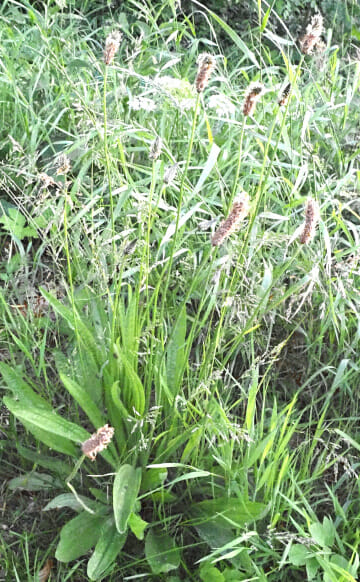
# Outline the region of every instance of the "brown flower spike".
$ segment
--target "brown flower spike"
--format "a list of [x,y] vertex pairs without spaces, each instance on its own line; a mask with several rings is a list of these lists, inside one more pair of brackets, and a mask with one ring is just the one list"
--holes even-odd
[[248,215],[250,207],[250,202],[249,195],[244,191],[234,203],[228,217],[223,221],[221,223],[219,227],[212,237],[211,241],[213,246],[219,246],[231,233],[235,231],[239,223]]
[[211,75],[216,65],[215,59],[212,54],[206,53],[201,53],[197,59],[198,69],[195,85],[197,92],[200,93],[204,91],[208,84]]
[[85,455],[93,461],[94,461],[98,453],[107,448],[108,444],[111,442],[114,432],[114,428],[110,427],[106,424],[98,429],[96,433],[92,435],[89,439],[82,443],[81,448],[84,455]]
[[112,62],[119,48],[121,39],[121,34],[119,31],[115,31],[110,33],[106,39],[105,43],[104,56],[104,61],[106,65],[110,65]]
[[280,107],[286,105],[289,99],[290,94],[291,90],[291,83],[288,83],[281,92],[279,96],[278,103]]
[[151,149],[149,154],[149,158],[154,161],[157,160],[161,153],[162,148],[163,144],[161,139],[158,135],[152,144]]
[[300,234],[300,244],[307,244],[314,238],[317,224],[319,220],[320,215],[318,203],[314,199],[310,198],[306,201],[305,217],[305,221],[302,230]]
[[305,35],[301,38],[299,42],[301,51],[304,54],[311,54],[318,43],[319,43],[321,35],[323,31],[323,16],[319,13],[313,16],[310,23],[307,27]]
[[260,83],[256,82],[252,82],[248,87],[245,93],[243,108],[243,112],[244,116],[254,115],[253,114],[255,110],[256,104],[259,99],[264,92],[264,86]]

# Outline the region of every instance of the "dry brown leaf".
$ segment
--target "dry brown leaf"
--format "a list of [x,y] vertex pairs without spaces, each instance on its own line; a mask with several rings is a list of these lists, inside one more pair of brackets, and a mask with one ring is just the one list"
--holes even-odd
[[39,571],[38,576],[38,578],[39,582],[46,582],[48,579],[50,575],[52,567],[53,567],[54,563],[52,559],[48,559],[45,564],[43,568]]

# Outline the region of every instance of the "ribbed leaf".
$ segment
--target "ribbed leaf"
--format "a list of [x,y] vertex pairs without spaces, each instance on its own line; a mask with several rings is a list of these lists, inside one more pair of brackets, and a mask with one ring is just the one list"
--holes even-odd
[[62,484],[57,478],[47,474],[43,474],[33,471],[14,478],[9,481],[8,485],[9,489],[13,490],[18,489],[26,491],[38,491],[56,488],[61,488]]
[[21,445],[18,445],[17,449],[20,455],[24,458],[32,462],[37,465],[49,470],[60,476],[65,478],[71,473],[72,469],[71,465],[65,462],[60,460],[53,457],[49,457],[38,452],[34,450],[27,449]]
[[65,387],[71,395],[76,401],[86,414],[93,425],[97,428],[104,425],[105,421],[99,409],[93,401],[86,390],[80,386],[77,382],[61,373],[60,372],[60,377]]
[[94,551],[87,565],[87,574],[90,580],[96,580],[102,576],[110,565],[114,562],[126,541],[127,533],[123,534],[119,534],[117,530],[113,518],[109,518],[104,524]]
[[83,555],[92,547],[95,545],[99,537],[99,532],[106,518],[104,515],[94,515],[84,511],[64,525],[60,533],[60,540],[55,555],[56,559],[62,562],[67,562],[74,560]]
[[60,453],[74,457],[79,456],[79,449],[69,439],[58,436],[54,440],[54,435],[46,430],[41,429],[38,427],[21,419],[22,422],[25,427],[36,439],[44,444],[50,448]]
[[75,511],[79,512],[84,510],[84,506],[80,503],[79,498],[88,508],[95,510],[101,506],[98,502],[94,500],[78,494],[77,499],[73,493],[65,493],[57,496],[48,503],[41,511],[46,511],[54,509],[60,509],[66,507],[73,509]]
[[128,359],[126,354],[118,343],[114,345],[114,353],[118,359],[122,372],[122,376],[120,382],[124,406],[131,412],[133,411],[133,407],[141,416],[144,412],[145,408],[145,395],[144,388],[140,379]]
[[186,319],[186,311],[184,307],[181,311],[177,320],[167,348],[167,361],[166,365],[167,373],[167,384],[174,398],[178,393],[183,371],[185,351]]
[[0,371],[7,386],[7,387],[17,399],[21,400],[31,406],[41,407],[48,410],[51,410],[51,405],[43,398],[34,392],[28,383],[23,380],[21,372],[11,367],[3,362],[0,362]]
[[25,405],[22,401],[18,402],[8,397],[4,397],[4,402],[7,407],[15,416],[21,420],[31,424],[54,435],[54,440],[56,441],[55,435],[66,438],[72,441],[80,443],[89,438],[89,435],[85,429],[73,423],[66,420],[56,413],[41,408],[29,407]]
[[126,531],[127,526],[130,515],[134,509],[135,504],[140,487],[141,481],[141,468],[135,468],[128,464],[126,464],[121,466],[115,477],[113,489],[113,507],[116,526],[118,532],[122,534]]

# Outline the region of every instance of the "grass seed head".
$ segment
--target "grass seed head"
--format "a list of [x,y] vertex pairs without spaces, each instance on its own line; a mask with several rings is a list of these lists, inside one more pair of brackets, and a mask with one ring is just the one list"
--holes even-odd
[[303,54],[311,54],[316,46],[319,42],[323,31],[323,16],[319,13],[313,16],[310,23],[307,27],[305,35],[300,39],[300,49]]
[[305,214],[305,221],[302,230],[300,234],[300,244],[308,244],[314,238],[317,224],[319,220],[320,215],[318,203],[312,198],[308,198],[306,203]]
[[204,91],[208,84],[210,77],[212,73],[215,68],[216,64],[215,58],[211,54],[207,53],[201,53],[197,59],[198,69],[195,85],[197,92],[200,93]]
[[106,65],[110,65],[112,62],[119,48],[122,35],[119,31],[114,31],[108,35],[105,42],[104,57],[104,61]]
[[244,116],[248,116],[253,114],[255,110],[256,104],[259,99],[264,92],[264,87],[261,83],[257,82],[251,82],[247,89],[245,93],[243,108],[243,112]]
[[280,93],[278,101],[279,106],[285,106],[287,103],[288,102],[291,90],[291,83],[288,83],[282,90]]
[[60,154],[56,161],[57,171],[56,170],[56,175],[64,175],[68,173],[70,171],[71,167],[70,161],[66,154]]
[[41,172],[40,174],[39,172],[38,178],[41,184],[41,188],[46,189],[47,189],[52,186],[55,186],[56,184],[53,178],[50,176],[45,172]]
[[219,227],[214,234],[211,241],[213,246],[219,246],[231,233],[235,231],[238,225],[241,221],[245,219],[249,212],[250,206],[250,202],[249,195],[244,191],[234,202],[233,206],[230,212],[228,217],[223,221],[221,223]]
[[175,164],[167,168],[165,171],[163,180],[166,185],[171,185],[175,179],[178,171],[178,167],[179,167],[178,163],[175,163]]
[[158,135],[154,141],[153,141],[149,155],[150,160],[156,160],[160,156],[163,144],[162,140]]
[[82,443],[81,448],[84,455],[85,455],[93,461],[94,461],[98,453],[107,448],[108,444],[111,442],[114,432],[114,428],[110,427],[106,424],[98,429],[89,439]]

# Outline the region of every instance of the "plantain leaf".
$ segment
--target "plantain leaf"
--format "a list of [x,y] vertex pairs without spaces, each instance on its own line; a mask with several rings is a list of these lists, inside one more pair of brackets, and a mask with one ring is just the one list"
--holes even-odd
[[71,395],[76,401],[86,414],[93,425],[97,428],[102,427],[105,423],[104,418],[99,409],[93,401],[87,391],[83,388],[75,381],[64,375],[65,374],[60,373],[60,377],[65,387]]
[[186,310],[184,307],[181,311],[177,320],[168,345],[167,352],[166,371],[167,369],[167,381],[171,394],[175,397],[178,393],[183,372],[185,353],[186,318]]
[[62,482],[57,478],[47,474],[43,474],[32,471],[28,473],[14,478],[9,481],[8,486],[10,490],[20,489],[26,491],[39,491],[49,489],[58,488],[58,489],[62,487]]
[[51,405],[43,398],[39,395],[35,393],[28,383],[23,380],[22,375],[19,371],[0,361],[0,371],[7,386],[13,394],[13,396],[22,401],[30,406],[40,407],[51,411]]
[[107,519],[102,528],[99,539],[96,544],[95,549],[87,565],[87,574],[90,580],[96,580],[100,578],[111,564],[115,561],[116,557],[120,552],[126,541],[127,533],[122,534],[118,534],[113,517]]
[[160,532],[155,532],[152,528],[146,536],[145,549],[145,556],[154,574],[166,573],[179,567],[180,561],[180,552],[173,539],[166,533]]
[[113,506],[115,521],[117,530],[120,534],[125,533],[130,515],[134,509],[135,504],[140,487],[141,481],[141,468],[135,468],[128,464],[124,464],[119,469],[115,477],[113,489]]
[[75,457],[79,455],[79,450],[72,442],[65,438],[58,436],[54,440],[54,435],[50,432],[39,428],[23,420],[22,421],[25,427],[37,440],[43,443],[51,449],[69,456]]
[[48,503],[43,509],[43,511],[46,511],[54,509],[60,509],[64,507],[69,507],[75,511],[79,512],[84,510],[84,506],[80,503],[79,499],[88,507],[94,510],[101,507],[101,506],[97,501],[78,494],[78,498],[76,498],[73,493],[65,493],[57,496]]
[[218,497],[214,499],[206,500],[196,503],[190,508],[190,515],[195,517],[194,525],[216,519],[216,523],[224,527],[232,528],[237,527],[261,518],[265,515],[267,508],[266,504],[237,498]]
[[44,455],[37,451],[29,449],[21,445],[18,445],[17,449],[20,455],[24,458],[34,463],[34,464],[49,470],[62,477],[65,478],[71,473],[72,469],[71,465],[58,459]]
[[83,555],[92,547],[95,545],[99,537],[99,532],[106,519],[105,515],[94,515],[84,511],[64,525],[60,533],[60,538],[55,555],[56,559],[62,562],[67,562],[74,560]]
[[7,397],[3,398],[5,404],[12,414],[21,420],[33,425],[54,435],[54,440],[56,443],[56,435],[79,443],[89,438],[89,435],[85,429],[65,419],[56,413],[43,408],[29,407],[21,401],[19,402]]
[[[84,349],[84,356],[88,361],[88,365],[91,370],[100,370],[106,360],[106,354],[102,345],[97,343],[94,337],[94,331],[88,328],[75,308],[71,308],[67,307],[49,293],[42,288],[39,289],[51,306],[59,315],[65,319],[72,330],[76,330],[78,339]],[[99,404],[101,401],[101,384],[95,383],[89,386],[89,392],[95,402]]]
[[114,353],[118,359],[119,359],[123,374],[122,381],[123,384],[122,391],[123,400],[125,408],[132,412],[134,407],[138,414],[143,415],[145,408],[145,395],[144,388],[140,379],[128,359],[126,354],[122,349],[119,344],[114,344]]

